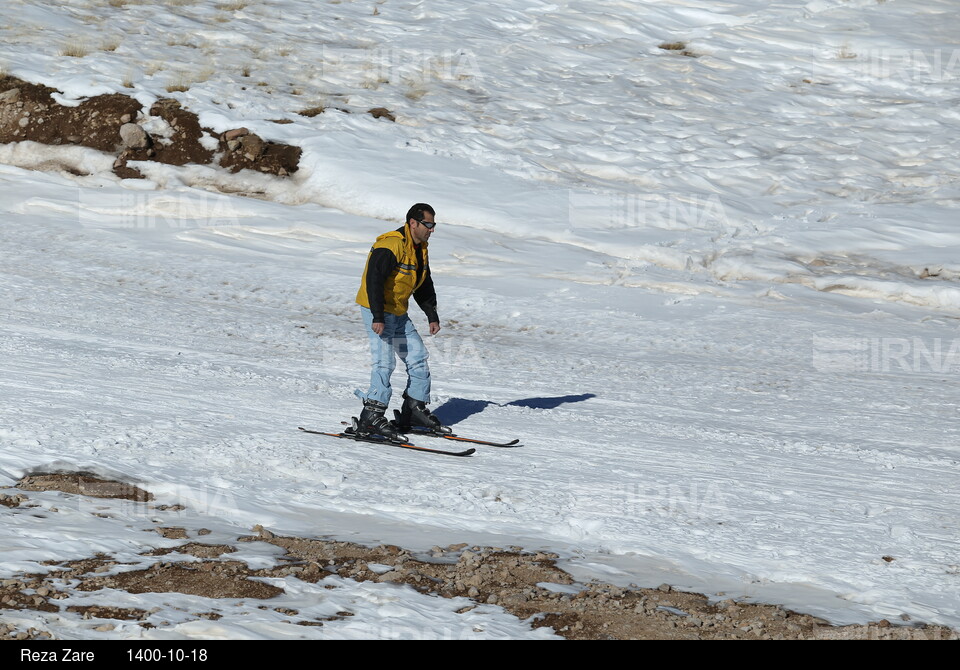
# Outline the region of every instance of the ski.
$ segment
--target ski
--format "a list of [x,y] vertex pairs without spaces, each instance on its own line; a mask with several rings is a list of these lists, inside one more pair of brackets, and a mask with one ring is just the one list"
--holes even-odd
[[326,436],[362,442],[377,444],[415,450],[425,452],[452,456],[463,457],[472,455],[476,450],[472,448],[461,451],[452,451],[428,448],[405,442],[392,442],[386,439],[371,436],[369,437],[361,436],[347,432],[335,433],[312,430],[302,427],[297,428],[306,433]]
[[429,429],[421,429],[414,427],[408,432],[412,434],[421,435],[474,444],[495,447],[505,448],[522,447],[518,438],[508,442],[496,442],[467,437],[460,436],[454,433],[439,433]]
[[[434,437],[484,446],[503,448],[508,448],[523,447],[518,438],[508,442],[498,442],[460,436],[455,433],[440,433],[425,427],[413,427],[405,432],[412,434]],[[341,422],[345,425],[351,425],[347,422]],[[392,423],[396,424],[396,420]]]

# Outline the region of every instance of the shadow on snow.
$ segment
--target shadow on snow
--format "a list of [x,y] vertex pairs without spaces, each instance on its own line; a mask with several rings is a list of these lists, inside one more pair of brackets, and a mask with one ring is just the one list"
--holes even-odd
[[554,409],[564,404],[580,402],[596,397],[595,393],[572,395],[553,397],[537,397],[518,400],[503,404],[490,401],[475,400],[460,398],[452,398],[434,410],[434,414],[446,425],[454,425],[474,415],[482,412],[489,406],[505,407],[514,406],[545,410]]

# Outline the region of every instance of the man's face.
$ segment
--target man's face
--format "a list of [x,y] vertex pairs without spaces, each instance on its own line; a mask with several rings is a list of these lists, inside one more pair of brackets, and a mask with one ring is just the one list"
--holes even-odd
[[[414,242],[417,244],[422,244],[428,241],[433,232],[433,230],[422,224],[418,220],[412,219],[410,221],[410,227]],[[430,223],[434,222],[434,215],[429,212],[424,212],[422,220]]]

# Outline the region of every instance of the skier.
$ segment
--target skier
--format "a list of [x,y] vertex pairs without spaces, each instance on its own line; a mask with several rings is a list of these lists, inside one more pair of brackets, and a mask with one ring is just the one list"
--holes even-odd
[[[437,313],[437,300],[428,260],[428,241],[436,225],[434,208],[425,203],[417,203],[411,207],[401,228],[380,235],[371,248],[356,299],[370,340],[372,359],[371,383],[366,395],[358,389],[355,393],[363,402],[363,408],[354,430],[361,436],[377,435],[392,441],[406,441],[402,434],[414,427],[423,427],[439,433],[451,433],[426,407],[430,397],[431,382],[427,351],[422,340],[408,314],[408,303],[411,295],[426,315],[431,336],[442,330]],[[408,379],[398,420],[392,423],[385,416],[392,395],[391,376],[395,368],[397,354],[405,362]]]

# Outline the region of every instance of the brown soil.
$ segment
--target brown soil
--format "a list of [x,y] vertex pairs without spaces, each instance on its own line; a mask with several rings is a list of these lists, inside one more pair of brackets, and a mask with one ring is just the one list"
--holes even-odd
[[133,594],[172,592],[215,598],[234,598],[269,599],[281,594],[283,590],[265,583],[248,579],[256,574],[248,569],[245,563],[234,561],[204,561],[185,564],[173,563],[158,563],[145,570],[127,571],[111,576],[82,577],[78,591],[95,591],[106,588],[122,590]]
[[81,614],[84,619],[106,619],[126,621],[127,620],[144,620],[149,616],[150,612],[138,609],[129,609],[100,606],[70,606],[65,609],[68,612]]
[[370,115],[377,119],[381,118],[385,118],[390,121],[395,122],[397,117],[391,112],[387,109],[382,107],[374,108],[367,111]]
[[54,490],[93,497],[123,499],[141,502],[150,501],[154,499],[152,494],[133,485],[121,482],[100,479],[89,473],[36,473],[22,478],[15,486],[21,490],[34,491],[49,491]]
[[188,537],[186,529],[178,527],[159,527],[155,529],[162,537],[169,539],[187,539]]
[[[64,584],[85,592],[109,588],[134,593],[176,592],[212,598],[238,598],[268,601],[284,591],[255,578],[295,578],[314,584],[333,574],[352,580],[407,585],[422,593],[447,598],[462,597],[479,604],[495,604],[535,627],[548,626],[567,639],[958,639],[958,632],[945,627],[918,625],[894,625],[885,620],[864,625],[836,627],[811,615],[791,611],[776,605],[752,604],[730,600],[712,602],[702,594],[676,591],[666,584],[656,588],[623,587],[599,582],[579,584],[557,565],[557,554],[528,552],[519,547],[504,548],[455,546],[433,548],[428,555],[414,556],[410,551],[393,545],[370,546],[333,540],[280,536],[256,525],[255,534],[236,538],[236,542],[265,542],[284,549],[285,554],[274,568],[256,570],[228,557],[237,547],[227,544],[206,544],[189,538],[210,535],[209,529],[189,530],[156,522],[150,529],[168,539],[185,540],[180,545],[143,552],[142,556],[167,557],[175,554],[188,555],[200,560],[185,562],[162,559],[144,569],[131,570],[105,554],[78,561],[49,561],[50,574],[25,574],[0,582],[0,609],[74,612],[105,621],[103,631],[112,630],[110,620],[137,620],[147,628],[149,612],[104,606],[63,607],[58,601],[67,597]],[[144,503],[154,498],[151,493],[127,484],[100,479],[86,473],[29,475],[16,485],[22,490],[59,491],[90,496],[127,499]],[[49,638],[49,633],[33,629],[24,631],[0,624],[0,639]],[[30,505],[27,495],[0,495],[0,504],[11,509]],[[151,506],[155,512],[179,511],[183,506]],[[295,623],[314,626],[323,625],[323,620],[302,620]],[[215,612],[197,613],[197,618],[219,618]],[[298,613],[273,608],[294,618]],[[334,619],[353,615],[349,612],[339,612]]]
[[[269,608],[293,618],[299,618],[297,610],[269,606],[269,601],[284,590],[254,579],[258,577],[293,578],[316,584],[332,574],[358,581],[405,584],[422,593],[446,598],[463,597],[478,603],[496,604],[535,627],[548,626],[567,639],[958,639],[957,631],[935,626],[895,626],[886,621],[837,628],[818,618],[772,605],[750,604],[729,600],[713,604],[702,594],[679,592],[665,585],[658,588],[625,588],[599,582],[575,585],[572,577],[556,565],[556,554],[524,552],[520,547],[501,548],[454,546],[433,549],[430,556],[415,557],[410,551],[392,545],[368,546],[342,541],[278,536],[258,526],[254,535],[237,538],[238,542],[267,542],[286,550],[279,566],[253,571],[245,563],[222,556],[236,550],[230,545],[209,545],[191,540],[176,547],[145,552],[143,556],[165,556],[179,552],[203,559],[186,563],[160,561],[145,569],[129,570],[106,555],[65,563],[47,563],[57,569],[47,575],[24,575],[0,582],[0,609],[74,612],[104,622],[97,630],[112,631],[111,621],[139,621],[144,628],[154,627],[146,620],[153,612],[105,606],[63,606],[57,602],[67,597],[64,586],[69,581],[73,589],[90,592],[108,588],[137,593],[177,592],[212,598],[238,598],[263,601],[262,609]],[[0,639],[26,639],[50,637],[49,633],[33,629],[22,632],[0,624]],[[326,619],[294,621],[299,625],[315,626],[354,615],[346,610]],[[214,612],[199,612],[197,618],[216,619],[223,616]]]
[[244,134],[237,139],[238,146],[221,137],[221,150],[225,153],[220,162],[220,167],[229,168],[233,173],[243,169],[250,169],[285,176],[296,171],[301,153],[299,148],[288,145],[264,141],[254,134]]
[[216,558],[225,553],[234,553],[237,549],[229,545],[212,545],[192,542],[177,547],[157,549],[151,552],[147,552],[143,555],[156,556],[164,556],[173,553],[178,553],[193,556],[199,558]]
[[665,50],[678,53],[684,56],[696,58],[698,54],[686,48],[686,42],[674,42],[672,43],[663,43],[659,45],[659,48]]
[[16,78],[7,76],[0,78],[0,142],[6,143],[27,140],[53,145],[68,144],[78,144],[111,153],[118,150],[120,143],[118,129],[122,123],[121,118],[128,114],[131,119],[136,118],[142,107],[136,100],[119,94],[102,95],[88,99],[75,107],[63,107],[51,97],[55,89],[26,82]]
[[0,494],[0,505],[6,506],[11,508],[19,506],[21,502],[27,500],[27,497],[21,494],[11,496],[3,494]]
[[[173,165],[197,164],[206,165],[214,163],[235,172],[243,168],[286,177],[297,171],[301,152],[298,147],[263,140],[255,135],[246,133],[247,139],[240,145],[229,143],[224,137],[233,131],[221,134],[200,126],[197,115],[181,107],[177,100],[161,99],[145,112],[139,102],[120,93],[91,97],[75,107],[64,106],[53,100],[54,89],[8,76],[0,76],[0,144],[27,140],[50,145],[82,145],[116,155],[114,172],[123,179],[143,177],[137,170],[127,165],[128,161],[151,161]],[[158,117],[166,121],[173,133],[167,138],[148,135],[144,146],[127,146],[120,134],[121,125],[145,121],[149,117]],[[216,140],[219,146],[216,151],[207,148],[200,142],[205,132]]]
[[[306,581],[315,581],[329,571],[356,580],[407,584],[421,592],[446,597],[465,597],[480,603],[496,604],[535,627],[549,626],[566,639],[958,639],[957,632],[943,627],[898,627],[885,620],[865,625],[837,627],[815,617],[790,611],[775,605],[749,604],[728,600],[713,604],[702,594],[675,591],[665,584],[657,588],[627,588],[594,582],[566,593],[543,585],[571,585],[575,580],[556,565],[556,554],[524,552],[521,548],[474,547],[464,550],[465,544],[433,549],[431,560],[417,559],[409,551],[390,545],[370,547],[344,542],[276,536],[258,527],[258,536],[243,539],[265,541],[284,548],[290,556],[305,562],[297,577]],[[393,566],[393,571],[370,570],[369,563]]]

